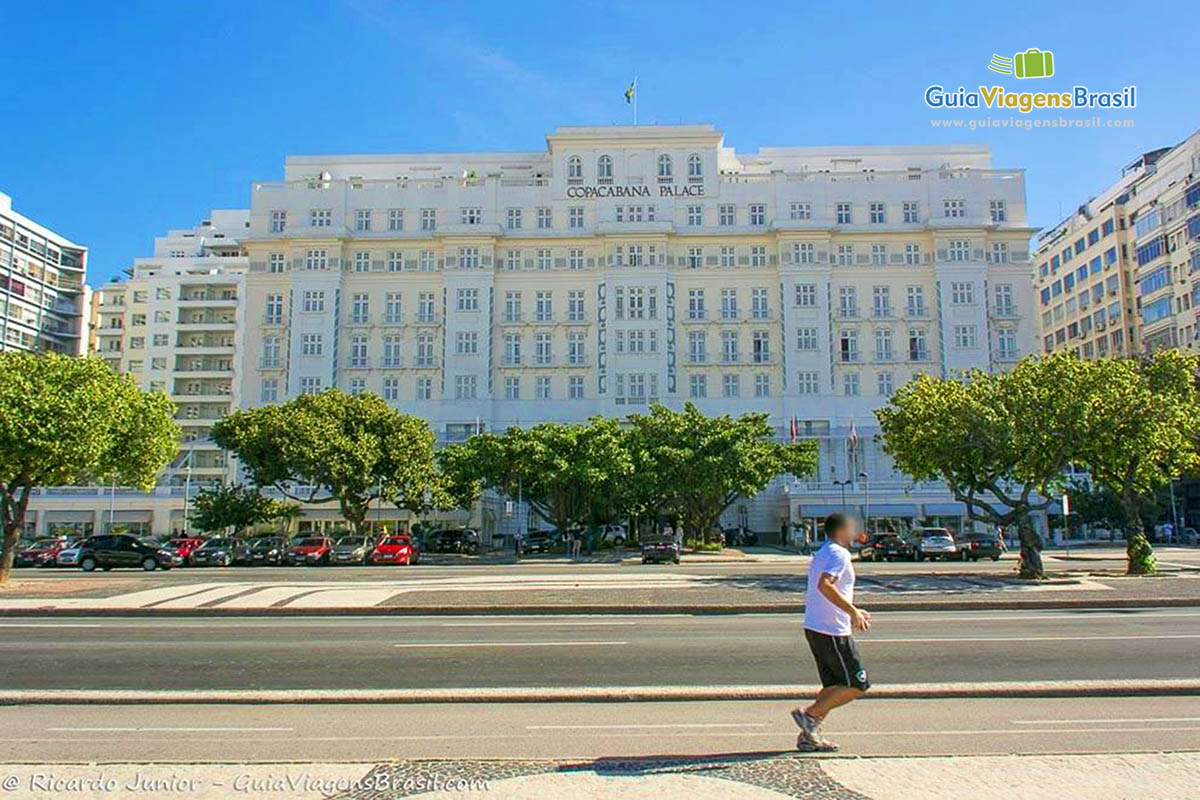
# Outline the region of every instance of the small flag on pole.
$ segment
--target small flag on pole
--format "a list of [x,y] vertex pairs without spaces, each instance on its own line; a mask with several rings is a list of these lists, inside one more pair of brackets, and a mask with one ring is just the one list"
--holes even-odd
[[851,449],[856,449],[859,441],[858,433],[853,418],[851,420],[849,435],[849,441]]
[[628,105],[632,103],[636,95],[637,79],[635,78],[624,92],[624,97]]
[[797,440],[798,432],[798,423],[797,418],[793,416],[790,423],[790,439],[793,443]]

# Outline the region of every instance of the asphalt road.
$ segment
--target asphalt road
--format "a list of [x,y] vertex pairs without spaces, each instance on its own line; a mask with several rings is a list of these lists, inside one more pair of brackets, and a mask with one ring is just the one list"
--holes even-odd
[[[581,759],[657,755],[773,754],[792,750],[796,737],[787,702],[722,702],[435,705],[389,706],[369,705],[229,706],[211,705],[39,707],[0,707],[0,735],[8,762],[54,763],[123,762],[375,761],[426,758],[542,758]],[[862,700],[830,716],[824,732],[840,744],[844,755],[904,755],[1193,750],[1200,748],[1200,697],[1103,698],[918,700]]]
[[[0,659],[5,665],[4,689],[372,689],[612,685],[812,684],[817,678],[796,617],[769,614],[732,616],[454,617],[149,618],[7,618],[0,620]],[[877,613],[872,631],[860,639],[865,659],[875,684],[1125,678],[1200,678],[1200,609]]]

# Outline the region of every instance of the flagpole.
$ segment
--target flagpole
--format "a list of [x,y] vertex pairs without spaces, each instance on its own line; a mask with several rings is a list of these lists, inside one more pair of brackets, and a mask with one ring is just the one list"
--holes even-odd
[[633,84],[634,88],[633,103],[633,125],[637,126],[638,108],[637,79],[637,76],[635,76]]

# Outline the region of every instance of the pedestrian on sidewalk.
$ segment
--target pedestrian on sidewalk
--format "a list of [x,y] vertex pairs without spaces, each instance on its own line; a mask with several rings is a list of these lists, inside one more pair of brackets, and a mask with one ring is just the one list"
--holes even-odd
[[797,742],[797,750],[813,752],[831,752],[839,749],[820,734],[820,727],[829,712],[862,696],[870,687],[867,672],[853,637],[854,630],[867,631],[870,625],[870,613],[853,605],[855,576],[849,547],[854,538],[864,543],[866,538],[848,515],[833,513],[824,522],[825,542],[812,558],[808,574],[805,602],[805,635],[817,666],[822,688],[811,705],[792,710],[792,717],[801,730]]

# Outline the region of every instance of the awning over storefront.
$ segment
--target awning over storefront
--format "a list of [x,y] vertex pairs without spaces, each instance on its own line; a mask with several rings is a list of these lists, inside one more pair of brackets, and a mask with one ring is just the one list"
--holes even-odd
[[[152,522],[153,512],[149,510],[139,511],[134,510],[126,511],[118,510],[112,513],[112,519],[114,523]],[[102,522],[107,523],[110,518],[110,512],[106,509],[102,515]]]
[[799,505],[798,516],[805,517],[823,517],[836,512],[849,513],[855,512],[856,504],[848,503],[844,506],[836,504],[811,504],[803,503]]
[[923,509],[926,516],[944,515],[951,516],[960,516],[966,514],[966,508],[964,503],[932,503],[924,504]]
[[[43,512],[47,523],[66,523],[81,522],[90,523],[94,521],[94,512],[91,510],[47,510]],[[107,517],[107,510],[104,515]]]
[[879,504],[871,503],[869,506],[869,514],[873,517],[887,516],[908,517],[914,517],[919,515],[919,510],[915,504]]

